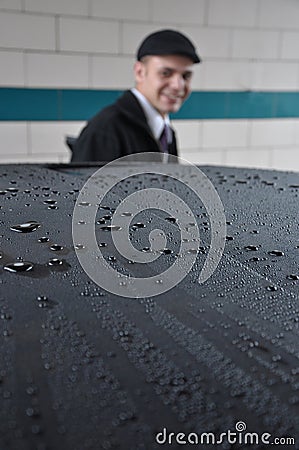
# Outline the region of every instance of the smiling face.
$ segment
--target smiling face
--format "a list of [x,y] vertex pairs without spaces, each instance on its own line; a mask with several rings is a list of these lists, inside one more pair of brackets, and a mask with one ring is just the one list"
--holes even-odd
[[141,61],[136,62],[134,68],[136,87],[162,116],[169,113],[178,111],[184,101],[190,93],[191,89],[191,82],[193,61],[185,56],[173,55],[165,56],[147,56]]

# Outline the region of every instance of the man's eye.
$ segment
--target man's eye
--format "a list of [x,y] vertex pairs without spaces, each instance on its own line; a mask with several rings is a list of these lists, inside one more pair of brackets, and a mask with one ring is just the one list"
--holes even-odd
[[172,73],[170,70],[163,70],[165,71],[161,71],[163,72],[161,73],[163,77],[170,77]]
[[183,79],[186,81],[190,80],[192,77],[192,73],[185,73],[187,74],[183,74]]

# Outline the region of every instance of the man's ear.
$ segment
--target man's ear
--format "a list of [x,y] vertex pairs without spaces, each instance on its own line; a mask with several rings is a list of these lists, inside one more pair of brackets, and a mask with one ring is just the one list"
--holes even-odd
[[140,83],[143,79],[144,78],[144,74],[145,70],[144,63],[140,61],[136,61],[134,65],[134,71],[135,79],[136,83]]

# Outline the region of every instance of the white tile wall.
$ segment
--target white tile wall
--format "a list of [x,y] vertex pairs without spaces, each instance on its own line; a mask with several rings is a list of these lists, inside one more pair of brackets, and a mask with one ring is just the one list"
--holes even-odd
[[299,36],[299,31],[297,32],[283,32],[282,39],[282,47],[281,54],[282,58],[296,60],[298,61]]
[[203,60],[207,58],[220,58],[222,59],[230,57],[231,39],[231,32],[228,28],[204,27],[188,26],[184,26],[179,29],[188,36],[193,42],[197,46],[199,54]]
[[194,65],[192,71],[193,71],[191,83],[192,90],[196,91],[197,90],[204,90],[204,65],[203,63],[199,63],[199,64]]
[[263,120],[252,120],[250,126],[251,124],[251,129],[249,145],[254,147],[259,146],[269,146],[276,147],[292,146],[295,144],[295,140],[296,132],[295,128],[298,123],[298,120],[286,119],[267,119]]
[[251,27],[255,26],[257,18],[258,6],[258,0],[208,0],[208,21],[209,25],[221,25],[243,27]]
[[22,8],[22,1],[20,0],[1,0],[0,5],[0,10],[19,10],[19,12]]
[[214,150],[204,151],[201,149],[182,149],[180,153],[181,157],[191,163],[201,165],[225,165],[225,152],[222,150]]
[[30,54],[26,54],[26,74],[25,78],[27,87],[55,87],[78,88],[87,88],[89,85],[88,62],[88,55],[72,55],[50,54],[28,53]]
[[114,21],[104,21],[93,19],[65,18],[61,17],[59,22],[60,44],[60,50],[64,51],[68,51],[92,53],[118,53],[119,31],[119,24]]
[[299,172],[299,150],[298,146],[293,148],[287,148],[283,149],[279,148],[274,148],[272,151],[272,162],[271,166],[276,169],[292,171]]
[[287,91],[298,90],[299,86],[299,67],[298,62],[265,62],[253,62],[252,67],[253,72],[251,88],[255,90],[261,90],[270,91],[274,90]]
[[202,80],[204,90],[235,90],[239,91],[252,89],[252,63],[249,61],[240,62],[231,60],[227,61],[213,61],[207,60],[202,65]]
[[177,120],[172,122],[172,125],[176,132],[177,140],[180,148],[193,149],[197,149],[201,147],[202,143],[202,122],[195,120],[181,121]]
[[24,79],[25,81],[24,72],[24,56],[22,52],[18,52],[0,51],[0,86],[24,86]]
[[[204,63],[194,67],[193,90],[247,90],[286,91],[299,90],[299,0],[184,0],[53,0],[49,2],[37,0],[0,0],[0,87],[12,86],[114,89],[125,89],[133,86],[133,67],[136,48],[146,35],[161,28],[176,28],[186,33],[197,46]],[[299,119],[263,120],[210,120],[174,121],[182,156],[194,163],[277,168],[299,170]],[[77,135],[84,122],[0,122],[1,145],[0,150],[0,162],[69,162],[70,154],[63,141],[67,134]]]
[[1,12],[0,17],[0,46],[3,48],[29,49],[44,50],[55,50],[55,21],[54,17],[31,14],[11,13]]
[[127,57],[123,56],[93,56],[91,59],[91,87],[101,89],[126,89],[134,86],[134,80],[133,67],[135,59],[131,56]]
[[149,20],[150,2],[149,0],[127,0],[123,1],[115,0],[91,0],[91,12],[93,17],[110,18],[124,20],[140,20],[145,21]]
[[273,59],[278,58],[280,45],[280,32],[276,31],[261,31],[256,29],[252,30],[240,29],[235,29],[233,36],[233,43],[232,54],[233,58],[262,59]]
[[161,22],[170,24],[187,23],[195,23],[201,26],[204,22],[204,12],[205,0],[184,0],[186,1],[178,0],[152,0],[153,18],[153,22]]
[[68,161],[69,160],[59,154],[53,153],[48,155],[42,155],[44,154],[39,155],[35,154],[36,155],[16,155],[18,154],[12,155],[5,155],[1,156],[1,164],[19,164],[26,163],[30,164],[30,163],[34,164],[39,163],[67,163]]
[[297,0],[261,0],[260,9],[259,21],[259,25],[266,28],[293,29],[299,30],[299,6]]
[[33,155],[51,155],[53,152],[62,156],[70,157],[70,151],[65,144],[65,137],[68,135],[77,136],[84,124],[83,122],[30,122],[28,125],[31,136],[31,149],[30,153]]
[[25,5],[25,11],[37,12],[48,13],[58,15],[58,14],[79,15],[87,16],[89,11],[88,8],[89,0],[53,0],[49,1],[33,0],[23,0]]
[[295,119],[294,121],[295,137],[295,143],[299,148],[299,119]]
[[4,155],[10,156],[17,155],[24,155],[28,154],[28,140],[27,127],[26,123],[22,122],[0,122],[0,131],[1,141],[0,150],[1,156]]
[[225,165],[237,167],[262,168],[270,168],[270,157],[271,153],[269,150],[259,149],[260,150],[247,149],[241,148],[243,149],[228,149],[225,153]]
[[226,148],[241,147],[245,148],[248,143],[248,132],[249,122],[246,120],[203,120],[203,127],[202,131],[203,135],[203,148],[209,147],[210,148]]

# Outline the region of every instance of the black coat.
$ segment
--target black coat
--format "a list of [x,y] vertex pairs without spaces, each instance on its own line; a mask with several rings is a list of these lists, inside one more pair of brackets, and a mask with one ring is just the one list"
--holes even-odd
[[[71,162],[77,162],[100,161],[111,161],[126,155],[135,153],[152,152],[161,152],[160,145],[154,137],[149,127],[143,110],[135,96],[131,91],[126,91],[115,103],[105,108],[95,115],[87,124],[79,136],[74,145]],[[177,155],[177,148],[175,135],[173,132],[173,138],[172,142],[169,146],[169,153],[173,155]]]

